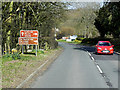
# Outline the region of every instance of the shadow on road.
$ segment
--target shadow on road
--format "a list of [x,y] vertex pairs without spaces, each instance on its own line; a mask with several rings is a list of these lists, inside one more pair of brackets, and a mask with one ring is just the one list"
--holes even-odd
[[73,48],[75,49],[82,50],[90,52],[94,52],[93,53],[95,52],[95,47],[85,46],[80,46],[77,48]]
[[96,60],[106,60],[104,61],[109,60],[119,60],[120,58],[120,56],[115,54],[112,55],[108,54],[99,54],[95,53],[95,49],[96,51],[95,47],[87,46],[85,46],[77,45],[76,48],[72,48],[76,50],[88,51],[90,54],[91,52],[91,54],[95,59]]
[[85,49],[81,48],[74,48],[73,49],[78,50],[87,51]]

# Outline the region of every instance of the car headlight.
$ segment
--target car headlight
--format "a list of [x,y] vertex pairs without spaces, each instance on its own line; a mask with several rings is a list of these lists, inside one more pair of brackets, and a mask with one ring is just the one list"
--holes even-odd
[[99,46],[98,49],[101,49]]
[[110,50],[113,49],[111,46]]

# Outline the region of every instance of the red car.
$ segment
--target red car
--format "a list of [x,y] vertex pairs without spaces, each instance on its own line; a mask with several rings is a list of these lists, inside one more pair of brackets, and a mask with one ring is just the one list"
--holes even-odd
[[110,45],[112,44],[108,41],[98,41],[98,43],[96,45],[96,53],[99,54],[113,54],[114,48],[113,50],[114,45]]

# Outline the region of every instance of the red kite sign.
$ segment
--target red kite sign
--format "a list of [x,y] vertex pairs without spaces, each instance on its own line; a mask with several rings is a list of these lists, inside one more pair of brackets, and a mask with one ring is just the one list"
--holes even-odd
[[38,31],[36,30],[21,30],[20,33],[20,37],[38,37]]

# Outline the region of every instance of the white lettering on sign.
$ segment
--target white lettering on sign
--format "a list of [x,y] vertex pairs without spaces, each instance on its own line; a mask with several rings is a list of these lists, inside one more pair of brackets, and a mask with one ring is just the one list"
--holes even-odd
[[34,35],[37,35],[37,33],[34,33]]
[[35,41],[33,42],[37,42],[39,41]]
[[24,35],[23,31],[22,33],[22,37]]

